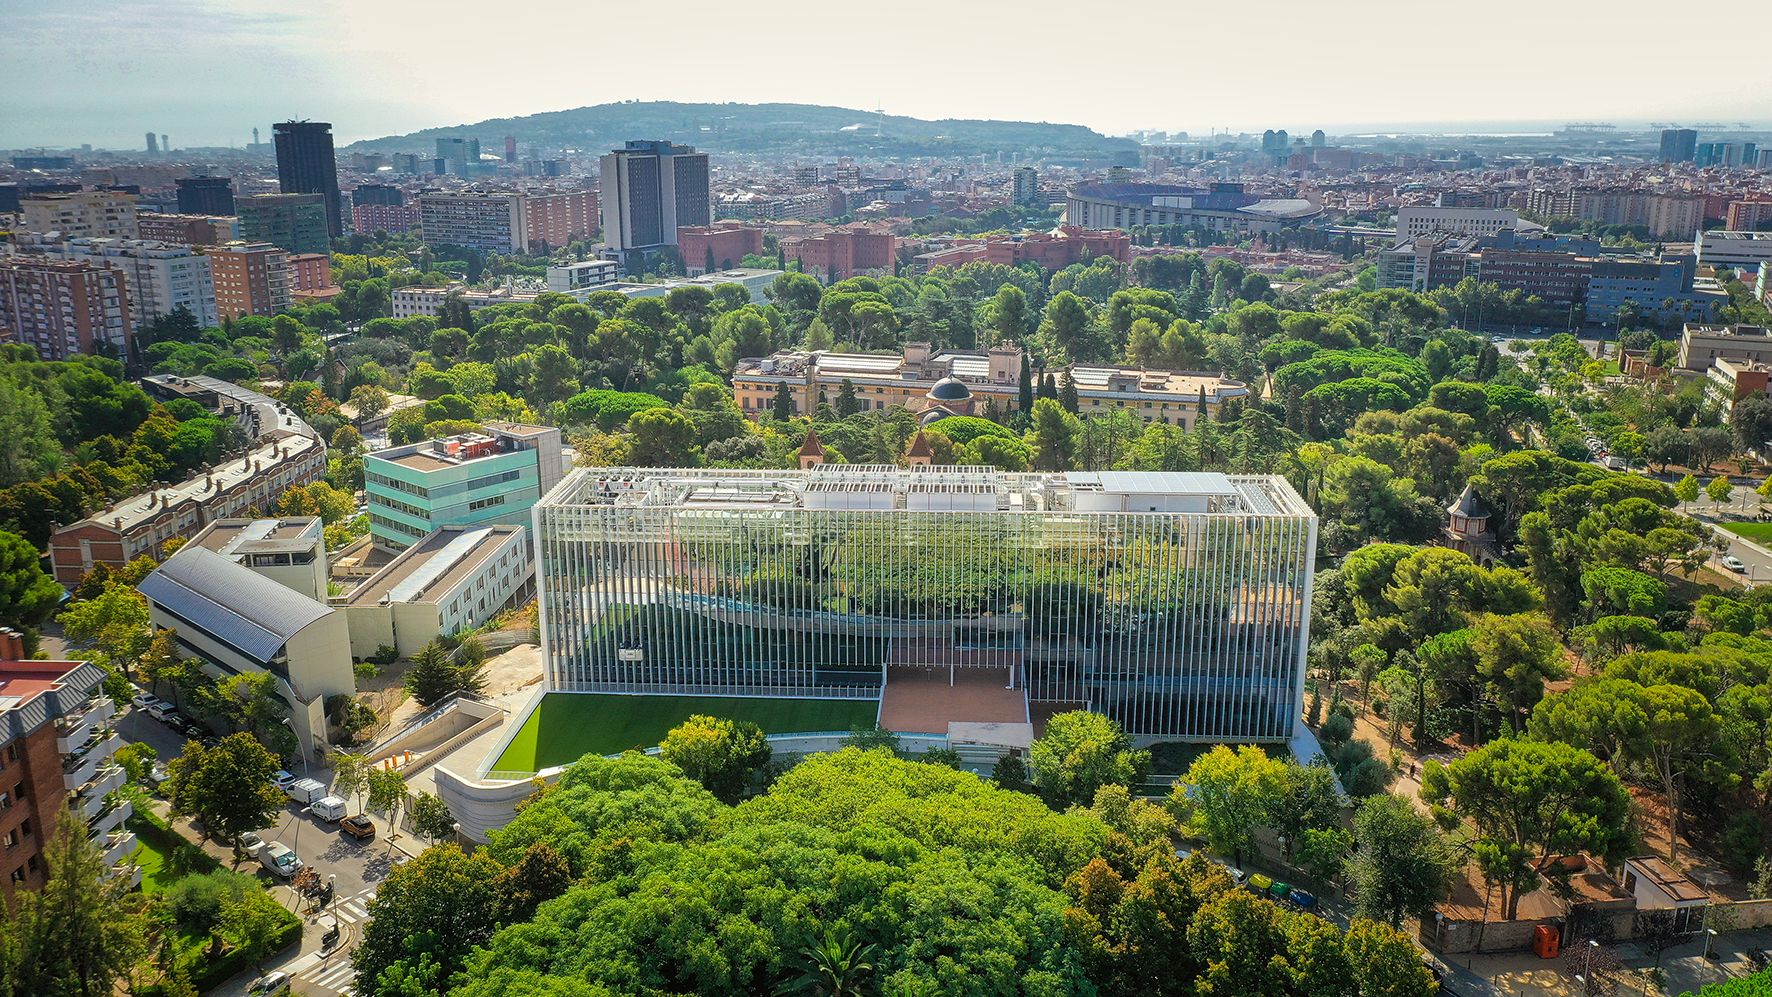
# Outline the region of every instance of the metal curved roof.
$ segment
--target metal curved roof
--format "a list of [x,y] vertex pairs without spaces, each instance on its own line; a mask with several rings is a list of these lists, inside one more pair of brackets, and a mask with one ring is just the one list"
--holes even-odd
[[333,612],[328,607],[203,547],[188,547],[175,554],[142,581],[137,588],[146,598],[256,660],[267,663],[279,655],[287,641],[307,626]]

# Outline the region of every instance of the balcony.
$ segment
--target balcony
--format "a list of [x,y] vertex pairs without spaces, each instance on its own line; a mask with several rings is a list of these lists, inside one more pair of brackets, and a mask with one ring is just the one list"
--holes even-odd
[[133,805],[127,800],[117,800],[100,809],[97,819],[89,821],[89,832],[94,835],[104,835],[116,830],[133,815]]
[[107,795],[123,785],[127,778],[127,773],[119,766],[108,766],[96,773],[93,781],[82,790],[75,805],[82,818],[90,821],[102,812]]
[[106,765],[117,750],[123,743],[120,737],[113,732],[106,732],[96,737],[83,748],[68,756],[64,762],[65,786],[70,791],[77,791],[95,778],[102,767]]
[[105,863],[113,866],[123,863],[133,852],[137,845],[137,837],[132,831],[111,832],[98,844],[104,849]]
[[57,743],[57,752],[67,755],[83,747],[99,727],[116,715],[115,703],[107,697],[99,696],[71,712],[60,721]]
[[132,888],[141,885],[143,875],[142,868],[124,861],[116,863],[112,867],[113,876],[124,877]]

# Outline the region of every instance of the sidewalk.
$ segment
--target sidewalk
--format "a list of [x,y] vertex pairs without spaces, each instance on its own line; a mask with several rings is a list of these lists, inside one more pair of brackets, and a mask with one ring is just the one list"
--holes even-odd
[[[1660,962],[1664,983],[1659,989],[1649,982],[1649,970],[1656,965],[1655,955],[1628,941],[1612,948],[1625,968],[1613,977],[1614,993],[1675,996],[1696,992],[1705,985],[1748,976],[1756,971],[1746,955],[1751,950],[1772,948],[1772,928],[1718,935],[1713,946],[1714,959],[1705,960],[1703,936],[1663,951]],[[1524,952],[1481,955],[1436,956],[1452,970],[1444,992],[1454,997],[1581,997],[1581,991],[1560,958],[1546,960]]]

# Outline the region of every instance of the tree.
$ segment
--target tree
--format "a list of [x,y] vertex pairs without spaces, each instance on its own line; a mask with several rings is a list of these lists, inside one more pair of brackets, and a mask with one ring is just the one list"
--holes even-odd
[[1705,488],[1705,494],[1717,507],[1729,502],[1735,488],[1726,475],[1719,475],[1711,480]]
[[1017,403],[1017,412],[1030,413],[1034,404],[1034,392],[1032,376],[1032,365],[1027,353],[1023,351],[1020,357]]
[[1288,782],[1286,764],[1269,757],[1261,748],[1248,745],[1234,750],[1221,744],[1195,760],[1167,798],[1172,811],[1207,841],[1213,851],[1233,859],[1240,867],[1244,850],[1252,846],[1254,829],[1267,825],[1286,795]]
[[152,639],[145,600],[130,586],[113,583],[99,596],[72,605],[58,617],[68,641],[76,645],[90,647],[100,655],[105,663],[127,671],[150,646]]
[[29,542],[15,533],[0,531],[0,620],[13,625],[34,626],[44,621],[55,609],[63,593],[61,586],[42,569],[38,552]]
[[787,422],[794,417],[796,408],[795,401],[791,389],[785,380],[778,384],[771,408],[772,415],[777,422]]
[[237,896],[223,897],[220,907],[216,933],[244,954],[246,958],[262,971],[262,960],[291,917],[278,901],[262,890],[244,890]]
[[641,411],[630,417],[628,424],[632,439],[630,459],[636,466],[691,467],[701,464],[701,451],[697,445],[698,431],[695,422],[677,409],[664,408]]
[[1269,813],[1268,825],[1282,837],[1287,857],[1293,856],[1305,840],[1307,832],[1331,829],[1339,826],[1342,809],[1342,799],[1335,785],[1334,772],[1324,759],[1310,765],[1299,764],[1294,758],[1283,761],[1283,790]]
[[368,905],[361,942],[352,956],[360,989],[366,990],[395,964],[414,965],[427,956],[435,963],[439,993],[448,992],[451,980],[474,947],[488,940],[498,925],[499,894],[497,884],[504,868],[484,850],[466,856],[454,843],[428,847],[415,859],[394,866]]
[[1562,644],[1555,629],[1542,613],[1520,613],[1511,615],[1481,614],[1472,619],[1470,646],[1476,657],[1478,674],[1484,680],[1488,694],[1503,707],[1510,730],[1519,731],[1532,707],[1542,698],[1545,682],[1562,677],[1564,673]]
[[458,662],[454,654],[436,640],[423,647],[415,657],[404,679],[404,687],[422,706],[431,707],[459,692],[477,692],[483,685],[480,662]]
[[1079,401],[1078,392],[1069,368],[1067,368],[1060,372],[1058,401],[1067,413],[1076,415],[1079,409]]
[[1354,818],[1355,857],[1345,866],[1355,913],[1398,927],[1405,918],[1422,916],[1449,893],[1459,865],[1445,838],[1433,822],[1402,798],[1386,794],[1369,797],[1362,802]]
[[1080,427],[1076,417],[1064,409],[1057,400],[1043,398],[1036,401],[1033,410],[1033,428],[1034,468],[1048,471],[1063,471],[1072,469],[1076,457]]
[[436,794],[426,791],[412,797],[410,808],[410,818],[416,833],[430,841],[436,842],[455,833],[455,819],[445,802]]
[[41,393],[7,378],[0,378],[0,488],[48,477],[61,467],[63,460],[61,443],[55,435],[50,413]]
[[267,827],[288,801],[270,782],[279,767],[277,759],[250,733],[238,733],[225,737],[212,748],[195,741],[188,741],[182,754],[168,763],[169,778],[164,788],[176,814],[193,817],[201,822],[205,836],[235,844],[241,834]]
[[834,407],[839,417],[844,418],[854,415],[861,411],[861,403],[857,397],[854,381],[846,376],[841,382]]
[[749,721],[740,722],[698,714],[668,732],[660,746],[661,756],[700,783],[723,802],[730,804],[738,801],[752,775],[769,763],[771,750],[760,727]]
[[352,389],[349,400],[360,421],[373,420],[387,410],[390,400],[388,393],[378,385],[361,384]]
[[1085,805],[1093,800],[1098,789],[1106,784],[1132,786],[1142,781],[1150,762],[1150,752],[1132,749],[1130,739],[1114,721],[1102,715],[1085,711],[1073,711],[1055,715],[1048,721],[1044,735],[1031,744],[1030,756],[1034,785],[1041,796],[1056,808],[1071,804]]
[[1479,835],[1476,854],[1486,877],[1501,889],[1507,919],[1517,916],[1519,898],[1538,884],[1538,868],[1558,856],[1588,852],[1609,858],[1628,845],[1629,796],[1616,774],[1591,753],[1566,744],[1501,739],[1445,765],[1430,761],[1423,772],[1421,793],[1443,828],[1452,829],[1461,818],[1472,822]]
[[64,808],[41,852],[47,880],[40,890],[15,889],[10,905],[0,904],[0,997],[112,997],[115,986],[146,953],[147,920],[141,894],[134,892],[127,879],[114,874],[106,865],[97,845],[88,840],[85,822]]
[[1697,500],[1700,493],[1700,486],[1695,475],[1689,473],[1681,478],[1673,487],[1674,494],[1681,503],[1691,503]]
[[370,771],[367,807],[385,815],[389,828],[389,848],[390,854],[400,813],[407,803],[409,796],[404,777],[398,770],[390,768],[375,768]]
[[370,774],[372,767],[369,759],[364,755],[351,753],[341,753],[334,758],[333,792],[342,798],[355,800],[357,811],[363,810],[363,796],[368,790]]
[[503,923],[516,923],[531,920],[538,906],[563,894],[573,883],[572,871],[565,858],[546,842],[537,841],[530,844],[515,864],[510,866],[500,875],[497,885],[499,897],[499,918]]

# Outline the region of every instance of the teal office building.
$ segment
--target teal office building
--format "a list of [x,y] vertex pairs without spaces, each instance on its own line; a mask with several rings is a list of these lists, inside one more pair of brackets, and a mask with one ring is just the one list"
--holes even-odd
[[365,461],[365,489],[373,543],[390,552],[407,549],[441,526],[493,524],[529,525],[532,506],[558,483],[564,470],[559,429],[490,421],[482,431],[385,449],[368,455]]

